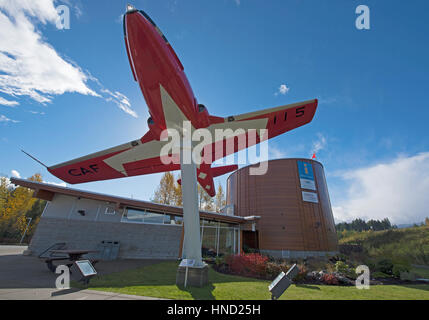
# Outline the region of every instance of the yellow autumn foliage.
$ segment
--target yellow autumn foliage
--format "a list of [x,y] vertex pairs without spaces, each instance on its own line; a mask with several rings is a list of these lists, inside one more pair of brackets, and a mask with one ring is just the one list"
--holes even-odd
[[[36,200],[33,196],[33,190],[22,187],[15,187],[9,183],[8,179],[2,177],[0,180],[0,238],[15,236],[18,234],[23,234],[27,226],[26,214],[33,206]],[[42,182],[41,174],[36,174],[29,179],[33,181]]]

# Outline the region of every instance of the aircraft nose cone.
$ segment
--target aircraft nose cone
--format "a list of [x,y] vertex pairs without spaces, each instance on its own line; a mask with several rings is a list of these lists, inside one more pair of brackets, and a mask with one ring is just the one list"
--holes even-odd
[[126,9],[126,13],[131,13],[137,11],[137,10],[133,5],[129,4],[127,4]]

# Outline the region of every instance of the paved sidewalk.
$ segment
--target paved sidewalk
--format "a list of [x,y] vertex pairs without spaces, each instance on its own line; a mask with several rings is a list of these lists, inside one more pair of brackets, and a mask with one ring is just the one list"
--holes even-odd
[[136,296],[105,292],[90,290],[80,290],[74,289],[59,291],[55,289],[43,288],[37,289],[0,289],[0,300],[160,300],[162,299],[148,297]]
[[[84,290],[74,289],[58,291],[55,287],[55,282],[57,275],[49,271],[45,264],[36,257],[26,256],[22,254],[28,247],[6,246],[0,246],[0,300],[160,300],[155,298],[128,295],[90,290]],[[132,269],[159,262],[156,260],[117,260],[119,261],[100,262],[95,266],[100,275]]]

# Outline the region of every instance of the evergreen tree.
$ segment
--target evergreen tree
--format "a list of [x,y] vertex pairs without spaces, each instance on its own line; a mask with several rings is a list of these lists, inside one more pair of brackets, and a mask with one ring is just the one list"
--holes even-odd
[[367,222],[361,219],[356,219],[349,223],[343,222],[345,223],[340,223],[336,225],[336,229],[338,232],[347,231],[357,231],[359,232],[372,230],[373,231],[377,231],[388,230],[396,228],[396,226],[393,226],[388,218],[386,218],[382,220],[370,220]]

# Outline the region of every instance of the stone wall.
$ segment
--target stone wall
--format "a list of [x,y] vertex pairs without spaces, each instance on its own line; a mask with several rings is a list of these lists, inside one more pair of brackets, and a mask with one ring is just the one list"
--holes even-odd
[[329,257],[337,255],[339,253],[337,252],[331,251],[333,252],[327,251],[301,251],[281,250],[260,250],[260,253],[274,258],[281,259],[303,259],[312,257],[316,258],[317,257]]
[[68,249],[74,249],[95,250],[101,241],[120,241],[119,259],[178,259],[179,251],[182,230],[182,226],[170,225],[135,224],[116,222],[88,221],[59,218],[44,217],[41,219],[31,242],[29,248],[33,255],[38,255],[49,247],[55,243],[65,242]]

